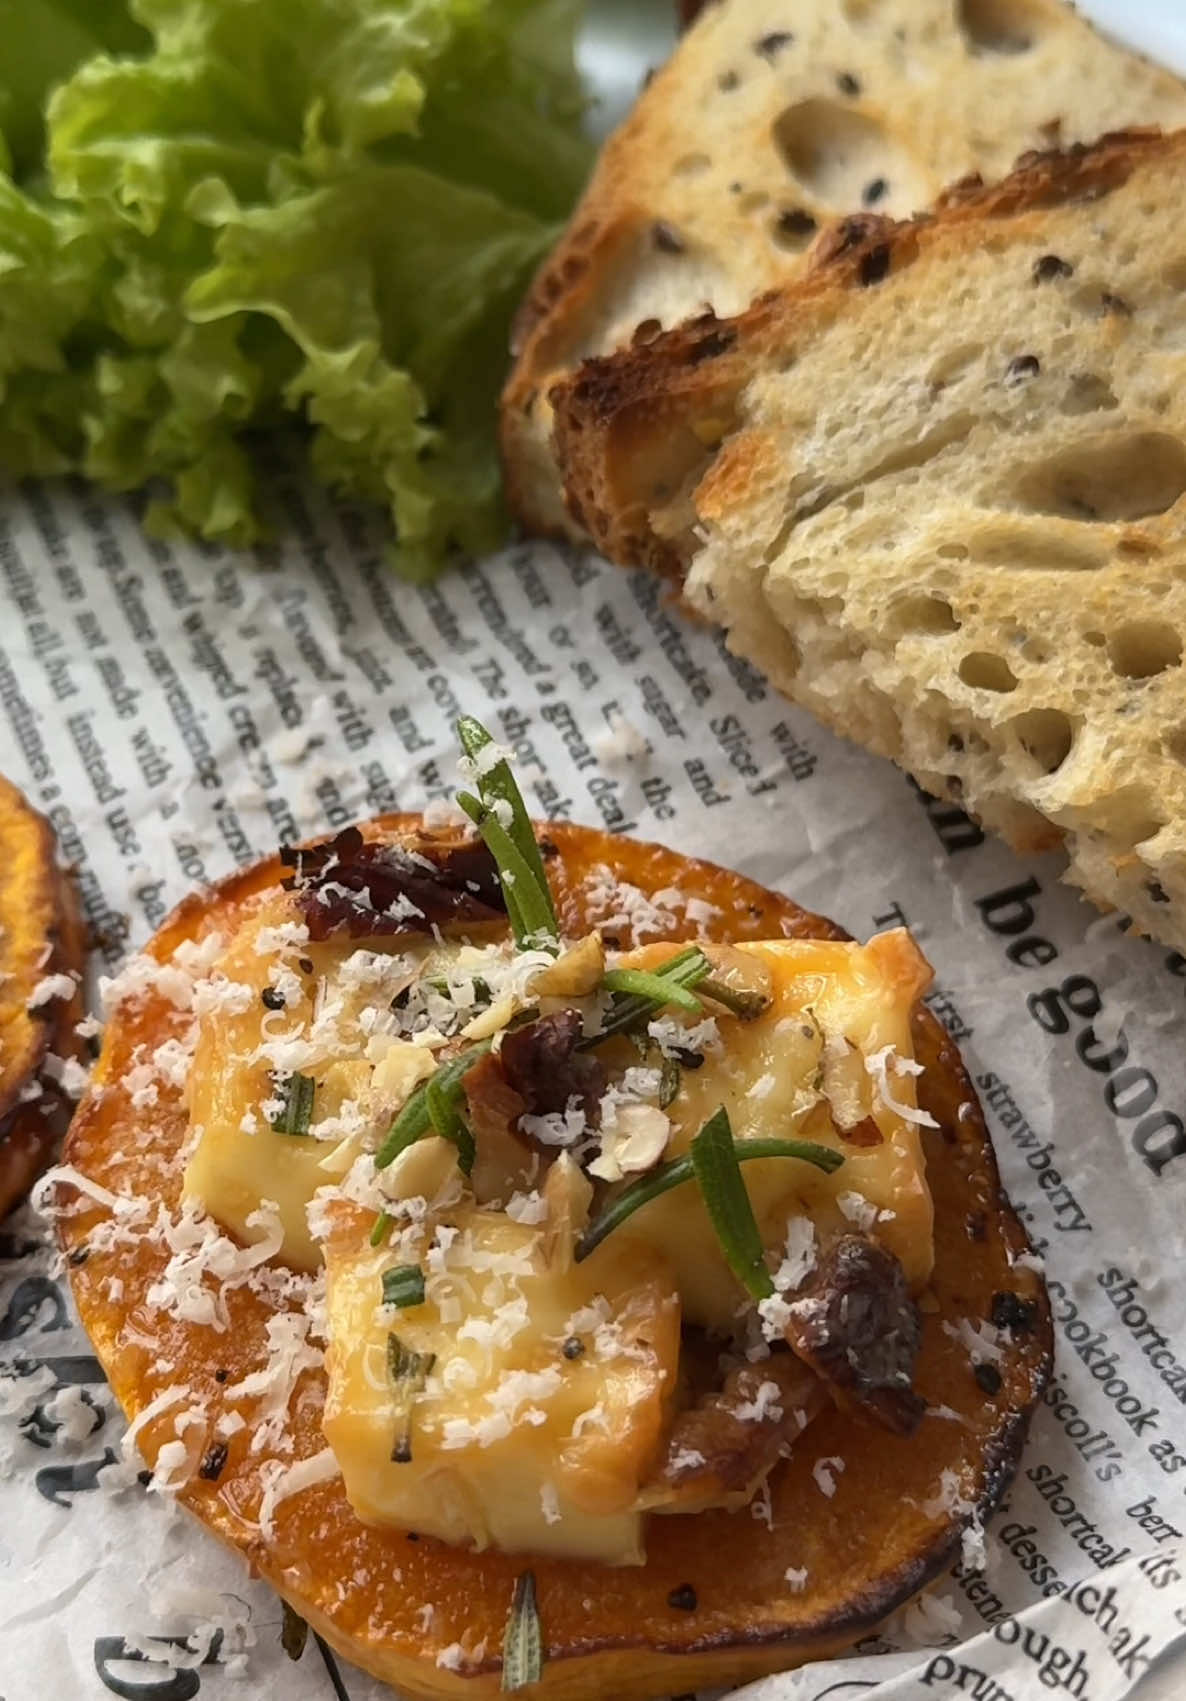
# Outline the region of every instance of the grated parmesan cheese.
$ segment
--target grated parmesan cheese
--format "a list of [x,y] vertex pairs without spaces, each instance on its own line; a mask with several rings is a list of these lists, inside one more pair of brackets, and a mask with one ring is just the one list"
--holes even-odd
[[845,1468],[845,1461],[837,1456],[819,1458],[813,1463],[812,1472],[817,1488],[828,1498],[834,1497],[836,1490],[836,1475],[843,1472]]
[[85,1091],[89,1077],[89,1069],[73,1057],[62,1057],[49,1051],[43,1060],[42,1073],[61,1088],[62,1092],[71,1099],[79,1099]]
[[742,1423],[761,1423],[768,1420],[776,1422],[782,1418],[781,1391],[777,1383],[764,1380],[759,1386],[753,1399],[732,1407],[732,1416]]
[[944,1332],[964,1346],[973,1365],[986,1362],[994,1364],[1000,1363],[1004,1356],[1002,1342],[1008,1338],[990,1323],[982,1321],[974,1325],[966,1316],[955,1325],[946,1319],[943,1324]]
[[867,1054],[864,1060],[867,1073],[872,1077],[877,1095],[885,1109],[916,1126],[937,1128],[938,1124],[929,1113],[894,1096],[890,1079],[891,1072],[898,1077],[917,1077],[923,1073],[923,1066],[916,1061],[899,1056],[894,1045],[890,1044],[873,1053]]
[[36,1009],[56,999],[69,999],[74,996],[78,983],[77,978],[71,973],[62,972],[42,977],[34,987],[27,1001],[27,1009]]
[[275,1513],[280,1505],[297,1494],[338,1477],[341,1471],[332,1449],[327,1446],[315,1454],[285,1466],[274,1460],[267,1461],[261,1471],[263,1486],[258,1518],[261,1537],[271,1543],[275,1538]]
[[838,1193],[836,1200],[837,1205],[845,1217],[866,1232],[872,1228],[878,1219],[879,1214],[878,1209],[862,1194],[856,1191],[850,1190]]

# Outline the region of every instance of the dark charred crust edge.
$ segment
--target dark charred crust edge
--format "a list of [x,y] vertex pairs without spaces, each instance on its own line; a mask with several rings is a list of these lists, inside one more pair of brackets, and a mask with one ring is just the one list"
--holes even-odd
[[853,214],[824,228],[810,251],[808,271],[783,288],[767,292],[736,318],[719,319],[711,311],[639,344],[587,360],[552,384],[547,394],[554,411],[553,452],[562,479],[567,510],[603,552],[623,566],[640,565],[680,577],[686,564],[677,545],[654,535],[643,510],[620,512],[603,495],[615,434],[638,420],[673,426],[689,410],[709,415],[739,393],[750,376],[749,347],[764,349],[770,337],[782,341],[794,331],[798,311],[838,309],[849,292],[865,293],[907,268],[939,234],[971,222],[1002,219],[1079,200],[1094,201],[1121,187],[1143,162],[1186,152],[1186,130],[1167,134],[1151,126],[1110,132],[1092,143],[1022,154],[1007,178],[987,186],[978,176],[961,180],[943,192],[933,210],[899,222],[877,214]]

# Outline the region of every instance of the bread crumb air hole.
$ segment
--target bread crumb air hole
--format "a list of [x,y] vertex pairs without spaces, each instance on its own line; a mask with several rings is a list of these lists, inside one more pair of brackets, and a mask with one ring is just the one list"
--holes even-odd
[[959,0],[958,9],[959,26],[971,50],[977,53],[1018,54],[1030,51],[1041,32],[1041,17],[1038,11],[1024,0]]
[[843,0],[842,11],[847,21],[860,27],[870,22],[874,13],[879,9],[880,0]]
[[885,624],[888,634],[896,638],[910,634],[929,635],[948,634],[958,630],[960,624],[950,603],[939,597],[924,595],[904,597],[892,603],[887,613]]
[[1166,753],[1181,763],[1186,764],[1186,727],[1180,727],[1163,736],[1163,747]]
[[926,374],[926,383],[932,387],[939,389],[948,387],[966,375],[969,371],[985,354],[984,343],[974,342],[949,350],[937,359]]
[[1181,663],[1183,646],[1180,634],[1171,626],[1163,622],[1150,620],[1129,622],[1117,628],[1107,639],[1108,658],[1115,672],[1124,678],[1143,679],[1153,677]]
[[865,186],[874,179],[884,179],[891,187],[879,204],[879,211],[907,213],[931,200],[928,184],[912,157],[878,121],[839,101],[815,97],[785,109],[773,124],[773,140],[784,165],[800,185],[814,197],[841,210],[859,206]]
[[1009,725],[1022,749],[1046,776],[1051,776],[1060,769],[1069,755],[1073,745],[1075,733],[1070,718],[1059,709],[1037,708],[1025,712],[1015,718]]
[[1018,681],[1005,659],[995,653],[984,651],[973,651],[963,656],[958,669],[960,679],[970,687],[1008,694],[1016,688]]
[[1127,435],[1117,433],[1082,443],[1027,470],[1016,486],[1019,501],[1032,511],[1088,522],[1125,522],[1162,514],[1172,507],[1186,490],[1186,446],[1169,433],[1146,432]]
[[1060,406],[1060,411],[1065,415],[1074,416],[1097,411],[1109,411],[1118,407],[1118,400],[1104,379],[1095,374],[1080,373],[1072,376]]

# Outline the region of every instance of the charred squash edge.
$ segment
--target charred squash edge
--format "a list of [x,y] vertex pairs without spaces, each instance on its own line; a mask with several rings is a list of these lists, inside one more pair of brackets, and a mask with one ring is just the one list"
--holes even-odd
[[[86,935],[73,875],[57,863],[57,839],[51,824],[12,783],[0,776],[0,809],[20,819],[36,844],[37,865],[45,879],[39,883],[47,913],[44,942],[51,950],[37,977],[74,971],[81,979],[73,997],[54,1000],[41,1016],[32,1018],[20,1055],[11,1062],[5,1058],[0,1081],[0,1220],[19,1203],[52,1159],[56,1148],[68,1128],[74,1105],[62,1088],[42,1073],[49,1053],[66,1058],[81,1058],[85,1047],[74,1029],[85,1013],[81,980],[86,958]],[[22,1102],[21,1091],[32,1081],[41,1086],[40,1097]],[[0,928],[12,925],[0,906]]]

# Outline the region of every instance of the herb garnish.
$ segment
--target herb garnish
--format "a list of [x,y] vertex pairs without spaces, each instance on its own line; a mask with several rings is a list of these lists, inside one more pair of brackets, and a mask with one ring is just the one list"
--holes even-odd
[[406,1347],[394,1332],[389,1332],[387,1339],[387,1369],[396,1389],[395,1412],[395,1433],[390,1457],[392,1462],[405,1463],[412,1459],[411,1432],[412,1408],[416,1397],[423,1389],[436,1361],[435,1353],[418,1353]]
[[306,1646],[309,1626],[306,1620],[302,1617],[282,1597],[281,1602],[282,1610],[281,1645],[289,1659],[296,1661],[302,1657]]
[[691,1143],[689,1157],[713,1227],[730,1268],[754,1299],[767,1298],[775,1291],[763,1258],[762,1239],[740,1171],[738,1154],[727,1112],[722,1107],[709,1119]]
[[612,993],[634,995],[652,1002],[657,1006],[673,1005],[691,1014],[701,1014],[703,1007],[699,1000],[675,979],[635,968],[623,968],[606,971],[601,984]]
[[282,1107],[271,1120],[271,1126],[276,1132],[288,1135],[307,1135],[310,1129],[316,1085],[315,1078],[298,1073],[292,1073],[285,1077],[274,1079],[275,1091],[282,1101]]
[[383,1303],[402,1309],[424,1303],[425,1294],[425,1282],[423,1273],[419,1265],[408,1265],[389,1268],[382,1273],[381,1282]]
[[[453,1087],[463,1090],[462,1084],[465,1074],[491,1048],[492,1040],[486,1039],[475,1043],[440,1066],[432,1077],[411,1095],[393,1121],[386,1139],[375,1156],[375,1168],[387,1168],[405,1149],[432,1131],[451,1137],[445,1128],[436,1127],[430,1110],[429,1089],[436,1085],[437,1090],[435,1096],[438,1107],[447,1106]],[[448,1124],[448,1117],[441,1108],[442,1119]],[[464,1131],[473,1144],[467,1127]]]
[[558,949],[558,925],[547,884],[539,882],[508,831],[494,812],[470,793],[462,792],[457,795],[457,804],[473,822],[496,863],[515,942],[520,949],[543,949],[555,953]]
[[475,825],[496,863],[515,940],[518,947],[557,950],[560,932],[543,861],[519,786],[506,760],[500,758],[483,771],[483,753],[494,743],[490,734],[474,717],[461,716],[455,726],[464,755],[474,764],[477,796],[462,792],[456,800]]
[[459,1168],[465,1176],[471,1175],[476,1155],[476,1142],[460,1108],[464,1095],[463,1077],[445,1077],[445,1070],[438,1070],[425,1084],[425,1101],[430,1123],[434,1132],[449,1141],[457,1148]]
[[706,997],[723,1006],[742,1021],[756,1020],[769,1007],[770,999],[767,995],[759,992],[732,987],[726,981],[710,976],[699,983],[699,991],[702,997]]
[[681,1085],[682,1071],[679,1060],[673,1056],[664,1056],[661,1065],[658,1103],[660,1109],[666,1110],[677,1096]]
[[[648,994],[626,990],[615,992],[611,1009],[603,1018],[600,1030],[581,1040],[581,1049],[590,1048],[617,1034],[628,1033],[642,1026],[667,1004],[679,1001],[679,992],[697,985],[710,973],[711,965],[702,951],[694,946],[683,950],[656,969],[646,973],[645,980],[650,984]],[[610,975],[641,975],[642,971],[621,970],[610,971]],[[697,1001],[691,1003],[699,1010]]]
[[504,1637],[501,1689],[504,1693],[514,1692],[539,1681],[543,1665],[542,1637],[534,1574],[529,1570],[520,1574],[516,1581]]
[[368,1243],[373,1247],[377,1247],[381,1244],[389,1230],[393,1219],[390,1213],[385,1208],[380,1211],[372,1228]]
[[[694,1164],[693,1149],[719,1117],[733,1140],[726,1113],[722,1108],[711,1118],[692,1143],[693,1150],[654,1169],[627,1188],[608,1204],[602,1213],[590,1223],[576,1244],[574,1256],[577,1263],[587,1258],[602,1241],[640,1208],[662,1194],[699,1176]],[[843,1155],[831,1148],[811,1142],[770,1138],[748,1138],[736,1144],[734,1152],[736,1164],[769,1157],[795,1158],[813,1165],[826,1173],[832,1173],[844,1163]],[[710,1174],[707,1185],[715,1184]]]

